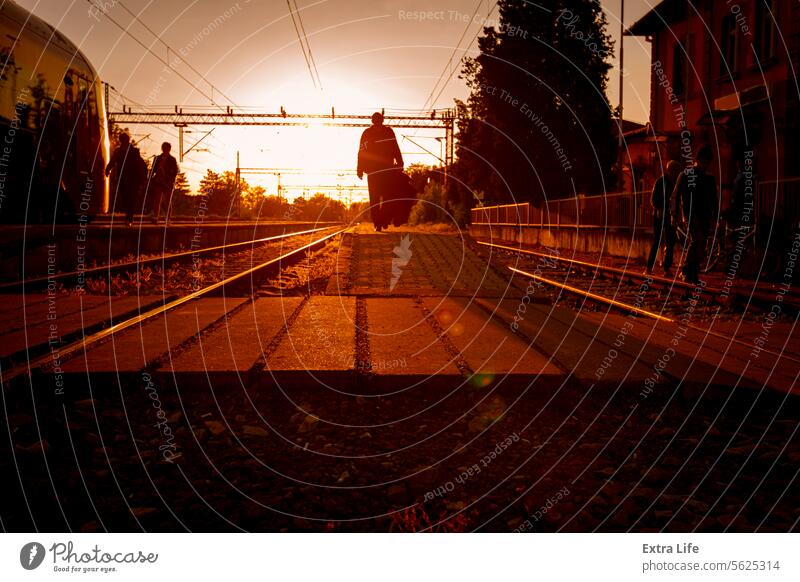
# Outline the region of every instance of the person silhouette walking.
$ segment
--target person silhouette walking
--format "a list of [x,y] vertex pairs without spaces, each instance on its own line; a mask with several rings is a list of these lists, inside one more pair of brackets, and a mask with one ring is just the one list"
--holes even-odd
[[363,132],[360,141],[357,166],[357,174],[359,179],[363,179],[363,174],[367,173],[371,216],[376,231],[380,232],[388,226],[391,220],[385,204],[391,200],[397,169],[403,170],[403,158],[394,132],[390,127],[383,125],[384,117],[381,113],[377,112],[371,116],[372,125]]
[[149,183],[149,187],[151,196],[151,218],[154,223],[158,222],[162,206],[162,202],[166,199],[165,221],[169,223],[169,218],[171,206],[171,198],[175,182],[179,169],[176,159],[171,154],[171,144],[168,142],[164,142],[161,148],[163,153],[155,158],[151,172],[151,178]]
[[706,245],[711,229],[714,214],[718,207],[716,179],[708,171],[713,157],[711,148],[706,145],[699,148],[693,166],[683,171],[678,177],[673,196],[681,212],[676,212],[676,216],[682,216],[688,230],[688,243],[682,268],[682,276],[685,281],[694,284],[700,284],[699,272],[707,257]]
[[670,160],[667,165],[665,172],[655,183],[651,194],[651,199],[653,210],[653,239],[647,263],[647,274],[652,274],[660,246],[664,246],[664,258],[662,263],[664,275],[668,277],[672,276],[671,268],[673,261],[673,252],[675,241],[675,233],[671,213],[673,192],[676,181],[680,173],[680,164],[674,160]]

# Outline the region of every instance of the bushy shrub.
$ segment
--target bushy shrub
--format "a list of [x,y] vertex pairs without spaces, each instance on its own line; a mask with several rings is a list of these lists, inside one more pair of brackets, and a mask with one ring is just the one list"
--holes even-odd
[[444,189],[440,183],[432,181],[426,185],[418,200],[412,209],[409,219],[410,225],[416,225],[429,223],[452,222],[447,213],[447,203]]

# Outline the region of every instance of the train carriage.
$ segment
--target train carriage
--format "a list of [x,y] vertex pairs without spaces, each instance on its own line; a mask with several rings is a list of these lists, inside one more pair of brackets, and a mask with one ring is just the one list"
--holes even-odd
[[13,2],[5,1],[0,6],[0,221],[6,223],[59,222],[85,220],[108,210],[109,190],[104,168],[109,158],[109,141],[102,87],[95,70],[82,52],[56,29]]

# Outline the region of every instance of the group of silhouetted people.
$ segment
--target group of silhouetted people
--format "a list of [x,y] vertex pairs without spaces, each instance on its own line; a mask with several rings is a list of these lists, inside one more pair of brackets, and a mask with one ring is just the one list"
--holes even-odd
[[711,147],[703,146],[698,149],[692,166],[681,171],[679,162],[673,160],[668,163],[665,172],[656,182],[652,190],[653,222],[653,240],[647,263],[647,273],[652,275],[659,247],[665,245],[664,259],[662,264],[665,276],[672,276],[673,250],[676,239],[676,230],[677,222],[682,220],[686,227],[688,246],[685,251],[681,274],[684,281],[698,285],[701,266],[706,258],[706,244],[713,227],[713,220],[718,204],[716,180],[708,171],[712,158]]
[[171,144],[165,141],[161,147],[162,153],[154,158],[152,165],[149,169],[138,148],[133,144],[126,132],[118,135],[118,146],[114,151],[104,173],[111,176],[112,191],[115,193],[111,211],[119,211],[125,214],[127,224],[131,226],[135,213],[149,214],[153,223],[158,223],[163,209],[165,213],[165,221],[169,221],[171,209],[171,197],[179,169],[176,159],[171,155]]

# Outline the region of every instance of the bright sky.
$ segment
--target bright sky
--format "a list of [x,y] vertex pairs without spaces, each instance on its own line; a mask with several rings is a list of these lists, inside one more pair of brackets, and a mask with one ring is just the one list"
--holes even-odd
[[[22,5],[64,32],[92,61],[102,78],[128,99],[127,105],[146,104],[152,109],[209,105],[211,96],[220,105],[238,108],[256,107],[277,112],[283,105],[288,112],[323,113],[335,106],[338,113],[370,113],[375,110],[414,110],[451,107],[455,98],[466,98],[467,89],[456,71],[434,104],[427,100],[443,69],[448,77],[490,11],[489,22],[498,17],[492,0],[303,0],[297,2],[323,88],[315,90],[285,1],[277,0],[169,0],[91,0],[102,9],[91,9],[90,0],[17,0]],[[243,167],[327,169],[354,168],[360,129],[219,128],[180,164],[195,188],[206,169],[234,170],[238,149]],[[642,122],[648,119],[650,46],[640,38],[625,39],[625,118]],[[177,129],[142,125],[130,127],[136,140],[151,134],[140,143],[145,154],[156,154],[162,141],[169,140],[177,151]],[[176,71],[171,71],[109,19],[115,20],[165,61],[169,50],[126,11],[126,7],[216,87],[214,88],[173,55],[168,58]],[[320,173],[281,177],[282,184],[358,183],[355,179]],[[627,0],[624,23],[629,26],[655,4],[658,0]],[[400,142],[407,163],[436,164],[436,160],[406,139]],[[440,154],[436,134],[423,129],[401,131],[432,152]],[[620,0],[602,1],[615,42],[619,38]],[[618,103],[618,69],[614,69],[608,94],[613,105]],[[245,176],[250,183],[260,183],[274,193],[274,177]],[[187,147],[209,129],[194,128],[186,137]],[[411,16],[416,12],[434,12],[428,19],[420,20]],[[461,47],[448,67],[450,57],[462,36]],[[478,42],[473,42],[466,54],[474,57]],[[179,73],[195,83],[195,88],[179,77]],[[112,109],[123,102],[114,97]]]

